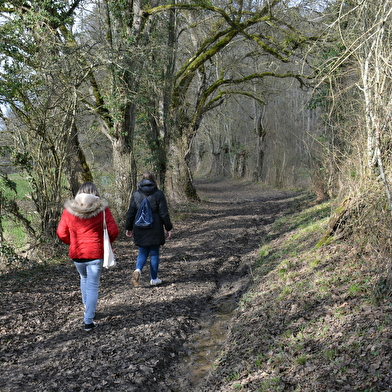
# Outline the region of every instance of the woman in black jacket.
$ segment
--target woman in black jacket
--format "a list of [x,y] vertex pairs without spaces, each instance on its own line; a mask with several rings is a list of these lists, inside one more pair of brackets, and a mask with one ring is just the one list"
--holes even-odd
[[[138,190],[132,195],[127,215],[125,227],[127,236],[134,238],[135,245],[138,246],[139,251],[136,262],[136,268],[132,276],[132,283],[134,287],[138,287],[142,270],[147,260],[150,255],[150,284],[154,286],[163,283],[158,277],[159,259],[160,246],[165,244],[165,239],[170,239],[171,235],[172,225],[169,214],[166,199],[163,192],[158,189],[154,175],[150,172],[145,172],[138,186]],[[153,213],[153,220],[152,227],[148,228],[144,228],[136,227],[134,223],[138,208],[144,197],[147,197]],[[164,230],[166,228],[166,235]]]

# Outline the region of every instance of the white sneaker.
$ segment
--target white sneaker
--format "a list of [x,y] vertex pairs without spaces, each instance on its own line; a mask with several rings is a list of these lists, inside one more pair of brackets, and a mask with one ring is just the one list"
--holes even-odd
[[150,285],[154,286],[159,285],[163,282],[158,278],[154,279],[151,279],[150,284]]

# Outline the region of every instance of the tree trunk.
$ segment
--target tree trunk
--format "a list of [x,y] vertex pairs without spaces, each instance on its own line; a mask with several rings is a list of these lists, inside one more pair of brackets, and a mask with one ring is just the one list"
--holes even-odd
[[71,133],[70,137],[68,141],[68,146],[67,163],[64,167],[65,174],[67,178],[73,196],[75,196],[81,184],[87,181],[92,181],[93,177],[83,151],[80,145],[78,136],[78,132],[77,128],[74,123],[71,127]]
[[124,144],[122,139],[113,140],[113,168],[115,172],[116,195],[115,202],[115,206],[121,216],[123,216],[129,205],[130,197],[136,187],[137,176],[136,165],[133,152],[134,151],[124,148]]
[[114,127],[114,134],[117,137],[111,137],[113,149],[113,168],[115,173],[116,195],[115,204],[119,214],[119,216],[123,216],[124,212],[128,209],[131,194],[136,190],[137,175],[137,171],[133,148],[133,142],[135,127],[135,120],[136,106],[133,102],[126,105],[123,114],[123,118],[116,123]]
[[193,184],[193,177],[187,161],[188,142],[183,136],[182,138],[172,139],[169,141],[168,154],[170,165],[168,165],[166,173],[165,190],[169,204],[177,204],[186,202],[190,200],[199,200],[196,190]]
[[149,122],[151,133],[151,141],[150,145],[153,162],[152,164],[155,169],[156,178],[159,186],[165,189],[167,166],[168,137],[171,124],[171,119],[170,115],[173,81],[175,66],[177,43],[177,12],[174,8],[168,11],[169,21],[167,43],[165,49],[167,53],[166,65],[163,73],[162,86],[158,94],[154,94],[151,100],[151,105],[155,110],[151,113]]
[[264,110],[258,110],[257,106],[257,102],[255,102],[255,109],[256,113],[255,120],[255,128],[257,137],[256,148],[256,165],[253,177],[256,181],[262,181],[262,176],[264,160],[265,150],[264,152],[265,147],[265,143],[266,131],[263,125],[263,120]]

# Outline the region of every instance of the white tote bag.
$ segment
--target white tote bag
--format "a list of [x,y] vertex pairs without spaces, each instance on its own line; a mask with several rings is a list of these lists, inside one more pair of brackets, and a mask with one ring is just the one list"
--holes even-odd
[[104,256],[103,267],[107,268],[114,267],[116,264],[115,258],[110,241],[106,223],[106,219],[105,212],[104,210],[104,217],[103,226],[104,234],[103,238],[104,244]]

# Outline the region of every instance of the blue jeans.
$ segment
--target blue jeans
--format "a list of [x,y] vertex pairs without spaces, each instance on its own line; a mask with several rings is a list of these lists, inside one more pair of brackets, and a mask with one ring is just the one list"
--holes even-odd
[[146,247],[138,247],[139,251],[136,262],[136,269],[142,270],[147,260],[148,256],[150,256],[150,275],[151,279],[157,279],[158,270],[159,266],[159,258],[160,246],[150,246]]
[[94,318],[97,304],[98,300],[98,293],[100,282],[100,277],[103,265],[103,259],[97,259],[87,262],[74,262],[76,268],[80,275],[80,287],[82,295],[82,301],[85,307],[84,320],[85,324],[91,324]]

